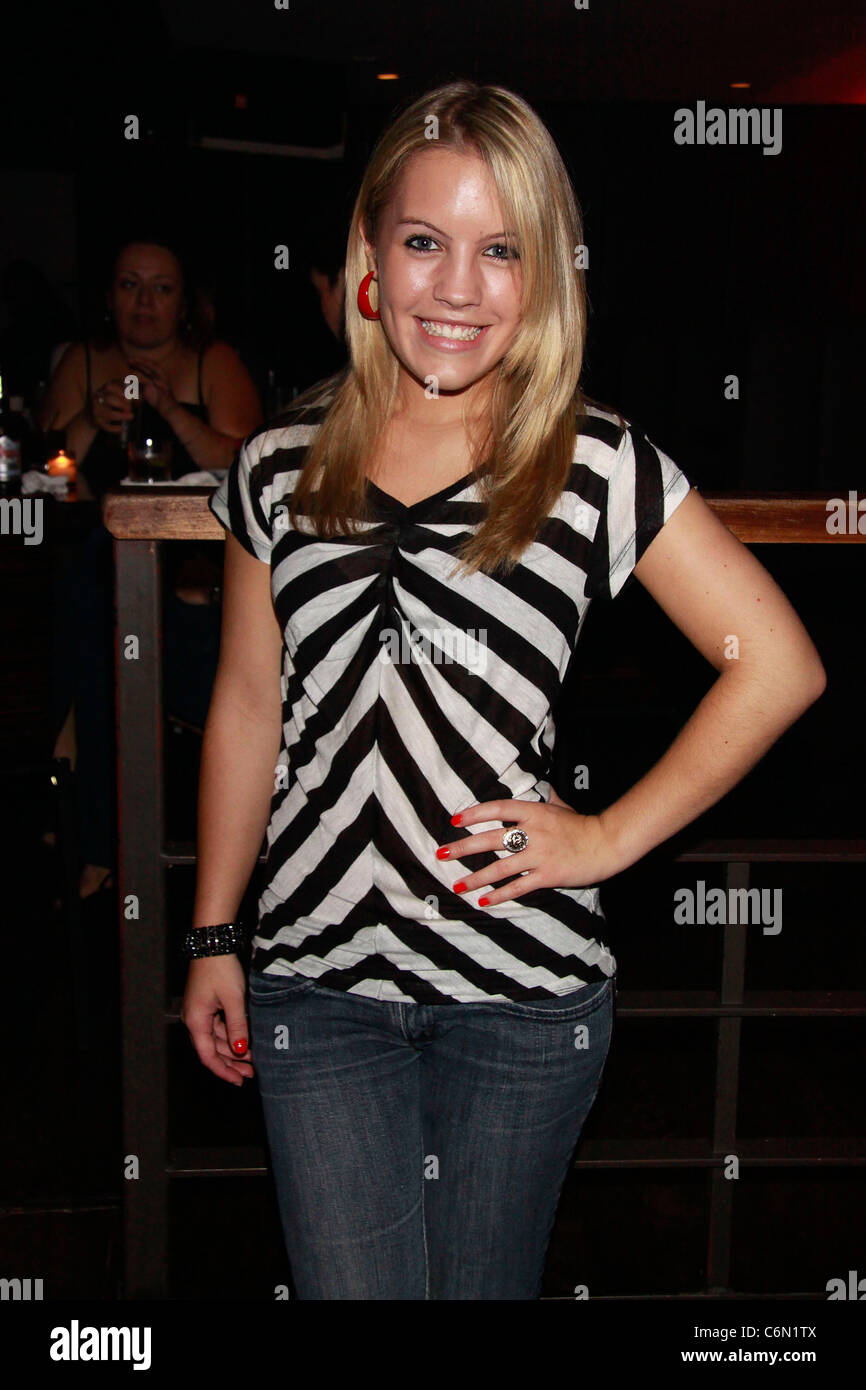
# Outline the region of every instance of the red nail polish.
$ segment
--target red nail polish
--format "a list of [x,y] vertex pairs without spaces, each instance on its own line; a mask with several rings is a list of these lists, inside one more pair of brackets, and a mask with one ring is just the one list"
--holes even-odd
[[243,1055],[247,1049],[247,1038],[243,1038],[236,1041],[233,1045],[235,1050],[239,1055]]
[[451,823],[456,826],[462,825],[462,813],[457,813],[451,817]]
[[464,881],[460,881],[453,886],[453,891],[457,893],[462,893],[466,891],[466,885]]
[[485,896],[478,899],[478,905],[484,907],[489,905],[490,899]]
[[446,847],[436,849],[436,857],[442,861],[450,857],[450,849]]

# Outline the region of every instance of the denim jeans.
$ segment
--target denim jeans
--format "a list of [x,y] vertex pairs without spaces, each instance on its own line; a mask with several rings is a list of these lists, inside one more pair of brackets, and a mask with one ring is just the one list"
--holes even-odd
[[248,1002],[254,1064],[263,1104],[271,1162],[295,1290],[299,1299],[386,1300],[530,1300],[539,1298],[545,1258],[559,1197],[582,1126],[597,1094],[610,1043],[616,980],[611,979],[542,1001],[432,1005],[381,1001],[321,986],[308,977],[250,972]]

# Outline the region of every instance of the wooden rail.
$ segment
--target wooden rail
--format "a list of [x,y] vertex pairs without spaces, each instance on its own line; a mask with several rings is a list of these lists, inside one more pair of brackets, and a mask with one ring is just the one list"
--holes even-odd
[[[700,493],[706,502],[732,532],[745,544],[841,544],[866,541],[866,533],[834,534],[828,530],[828,504],[838,498],[830,493],[767,494],[743,492],[739,493]],[[225,531],[206,505],[214,487],[183,488],[154,484],[128,487],[107,494],[104,504],[104,524],[116,539],[141,540],[224,540]]]

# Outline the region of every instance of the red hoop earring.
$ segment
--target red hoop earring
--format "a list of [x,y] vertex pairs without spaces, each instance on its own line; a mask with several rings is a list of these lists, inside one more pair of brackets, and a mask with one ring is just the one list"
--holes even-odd
[[358,308],[364,318],[370,320],[378,320],[380,316],[379,311],[372,308],[369,296],[369,287],[374,278],[374,272],[370,271],[364,277],[360,283],[357,296]]

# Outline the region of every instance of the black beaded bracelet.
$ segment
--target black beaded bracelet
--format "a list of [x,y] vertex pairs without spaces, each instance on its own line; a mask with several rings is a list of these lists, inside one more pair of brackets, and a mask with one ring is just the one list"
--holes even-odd
[[182,953],[188,959],[234,953],[247,943],[247,933],[236,923],[224,923],[196,928],[188,931],[183,940]]

